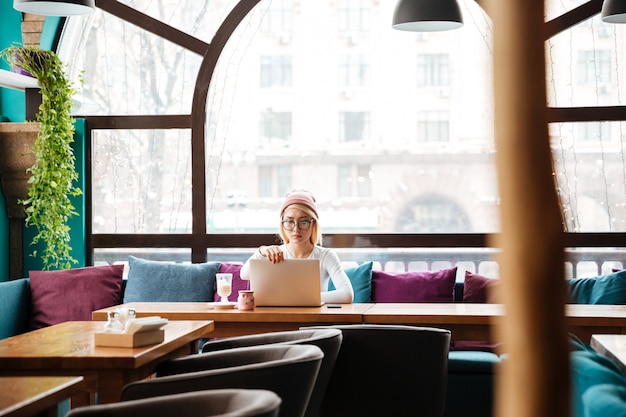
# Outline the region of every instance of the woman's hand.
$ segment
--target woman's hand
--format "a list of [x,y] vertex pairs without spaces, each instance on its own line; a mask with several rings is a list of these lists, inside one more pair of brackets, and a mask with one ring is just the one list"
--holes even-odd
[[267,258],[271,263],[275,264],[284,261],[284,253],[280,250],[279,246],[273,245],[271,246],[261,246],[259,249],[259,253],[263,256]]

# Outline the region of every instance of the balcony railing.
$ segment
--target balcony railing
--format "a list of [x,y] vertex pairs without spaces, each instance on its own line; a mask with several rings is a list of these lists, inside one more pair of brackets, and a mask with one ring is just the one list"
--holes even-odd
[[[501,250],[486,246],[487,235],[330,235],[324,237],[325,246],[334,248],[346,267],[356,265],[368,261],[374,262],[374,269],[392,272],[427,270],[434,270],[455,266],[459,268],[458,280],[462,280],[465,269],[494,278],[499,277],[498,256]],[[626,264],[626,247],[618,247],[600,246],[602,241],[609,245],[614,244],[616,240],[625,241],[616,234],[603,235],[569,234],[566,240],[568,244],[583,244],[587,246],[568,246],[565,250],[565,277],[587,277],[609,273],[616,269],[622,269]],[[156,260],[176,262],[190,262],[190,249],[175,247],[176,239],[167,247],[160,247],[152,240],[154,247],[141,247],[140,242],[150,241],[144,236],[137,236],[137,247],[125,247],[95,248],[94,253],[94,264],[125,262],[130,255]],[[274,242],[276,238],[272,235],[207,235],[204,244],[210,242],[214,245],[207,245],[207,261],[244,262],[260,245]],[[157,241],[165,236],[161,235]]]

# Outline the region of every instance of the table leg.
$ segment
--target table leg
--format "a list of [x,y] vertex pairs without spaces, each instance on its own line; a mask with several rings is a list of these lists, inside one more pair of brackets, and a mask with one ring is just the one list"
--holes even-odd
[[95,393],[83,392],[82,393],[78,393],[71,396],[70,402],[70,406],[72,409],[75,408],[95,404]]
[[98,377],[98,404],[105,404],[119,402],[121,398],[121,393],[124,386],[129,383],[137,379],[129,376],[126,372],[122,371],[108,370],[110,371],[100,371]]

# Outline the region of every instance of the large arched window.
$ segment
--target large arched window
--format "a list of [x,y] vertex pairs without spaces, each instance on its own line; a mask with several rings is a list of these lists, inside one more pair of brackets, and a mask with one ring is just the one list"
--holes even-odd
[[[92,232],[107,235],[107,246],[118,236],[138,234],[238,234],[275,233],[276,210],[284,193],[292,188],[309,188],[318,198],[325,234],[403,233],[412,228],[402,222],[427,223],[428,210],[415,210],[408,220],[406,202],[422,201],[435,192],[444,201],[454,201],[456,209],[447,211],[452,216],[463,215],[466,220],[444,219],[447,233],[495,233],[499,231],[497,186],[494,166],[491,21],[474,0],[461,1],[466,26],[451,32],[413,33],[395,31],[389,26],[395,2],[372,0],[261,0],[233,31],[214,69],[205,107],[202,180],[198,180],[192,149],[198,145],[188,118],[199,110],[193,99],[204,79],[197,79],[207,46],[214,43],[226,18],[242,1],[196,1],[124,2],[122,7],[105,0],[91,17],[70,17],[61,41],[61,54],[85,80],[77,114],[100,126],[92,132]],[[583,119],[556,111],[550,128],[555,160],[555,174],[569,232],[626,231],[625,159],[623,155],[623,123]],[[624,93],[623,70],[624,28],[585,18],[571,28],[555,33],[546,43],[549,104],[553,108],[621,104]],[[584,1],[546,1],[547,22],[578,8]],[[596,230],[599,222],[586,220],[592,213],[577,201],[589,195],[605,210],[607,224]],[[164,127],[140,127],[147,117],[163,118]],[[125,121],[107,130],[108,117],[126,116]],[[155,25],[162,37],[149,32]],[[197,204],[197,195],[204,196],[203,204]],[[183,238],[180,246],[191,247]]]
[[[435,34],[400,33],[389,28],[394,2],[340,0],[329,5],[322,1],[261,1],[240,26],[221,57],[207,103],[207,214],[210,230],[220,232],[274,232],[276,207],[286,191],[299,187],[310,189],[318,196],[327,232],[394,232],[385,225],[396,223],[400,207],[388,198],[402,192],[407,177],[418,176],[423,187],[436,188],[451,166],[462,167],[450,160],[464,154],[465,164],[481,164],[481,170],[470,173],[466,183],[490,183],[481,189],[495,202],[494,175],[483,175],[492,169],[492,139],[490,21],[473,1],[467,4],[468,24],[459,31]],[[101,130],[95,133],[93,166],[94,180],[94,233],[157,233],[190,230],[189,134],[186,130],[166,131]],[[77,112],[90,115],[130,115],[183,114],[191,111],[191,97],[201,57],[101,10],[85,20],[84,45],[76,56],[76,69],[84,70],[84,88],[78,100],[86,106]],[[235,2],[163,2],[138,10],[165,22],[209,44],[219,22],[214,16],[224,16]],[[464,189],[451,187],[441,192],[454,199]],[[232,195],[245,199],[246,204],[232,204]],[[461,204],[471,204],[478,195],[460,199]],[[497,231],[496,220],[482,232]],[[413,197],[419,196],[421,189],[410,189]]]

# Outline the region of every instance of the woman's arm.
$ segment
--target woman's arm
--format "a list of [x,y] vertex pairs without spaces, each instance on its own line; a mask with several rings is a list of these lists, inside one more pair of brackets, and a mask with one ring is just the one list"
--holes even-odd
[[335,287],[335,290],[329,291],[322,291],[321,296],[323,302],[328,303],[352,303],[353,301],[354,293],[352,285],[347,275],[341,265],[339,258],[335,252],[327,248],[320,260],[321,262],[321,267],[327,271]]
[[266,258],[273,263],[281,262],[284,258],[282,247],[283,246],[274,245],[270,246],[260,246],[258,250],[254,252],[252,256],[248,259],[242,267],[240,273],[241,279],[246,280],[250,280],[249,261],[251,259],[262,259]]
[[249,263],[250,259],[263,259],[264,257],[260,252],[263,247],[262,245],[261,247],[252,254],[249,259],[245,262],[240,271],[240,276],[242,280],[249,280],[250,278],[250,272]]

